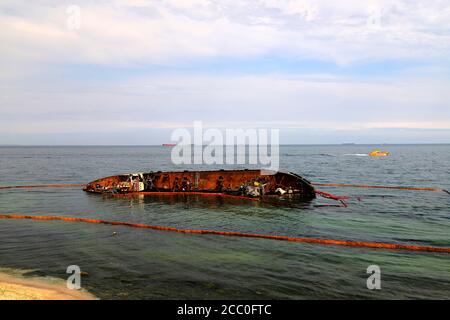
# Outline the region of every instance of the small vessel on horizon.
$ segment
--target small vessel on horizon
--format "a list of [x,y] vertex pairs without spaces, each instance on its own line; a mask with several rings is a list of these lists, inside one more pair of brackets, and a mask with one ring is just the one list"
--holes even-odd
[[371,152],[370,151],[369,156],[374,157],[385,157],[390,155],[390,152],[377,150],[375,150]]

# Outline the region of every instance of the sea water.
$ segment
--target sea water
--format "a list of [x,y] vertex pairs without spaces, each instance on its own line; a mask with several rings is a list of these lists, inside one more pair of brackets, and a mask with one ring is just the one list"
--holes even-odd
[[[369,299],[450,298],[450,254],[445,254],[331,246],[246,238],[236,238],[208,235],[191,235],[114,226],[54,221],[0,220],[0,267],[27,271],[28,275],[67,278],[66,268],[70,265],[78,265],[85,274],[81,286],[103,299],[344,299]],[[194,197],[168,198],[141,197],[133,198],[113,198],[85,193],[74,187],[70,189],[22,189],[0,190],[0,213],[17,213],[35,215],[53,215],[126,221],[183,228],[220,230],[270,234],[450,247],[450,196],[443,193],[373,189],[320,188],[324,191],[352,197],[347,208],[316,206],[323,204],[333,204],[332,200],[319,199],[297,206],[276,206],[252,201]],[[280,146],[280,170],[295,172],[317,183],[340,183],[450,188],[450,145],[391,145],[383,147],[392,154],[384,159],[363,156],[378,146],[344,145],[340,146]],[[171,163],[170,148],[150,146],[128,147],[91,147],[0,147],[0,185],[22,185],[56,183],[86,183],[97,178],[121,173],[193,169],[221,169],[213,166],[177,166]],[[378,265],[381,271],[381,290],[367,289],[367,267]]]

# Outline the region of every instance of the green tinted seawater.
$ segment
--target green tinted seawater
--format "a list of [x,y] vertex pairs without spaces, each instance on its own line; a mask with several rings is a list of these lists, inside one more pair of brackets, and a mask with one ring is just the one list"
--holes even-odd
[[[179,234],[121,227],[52,221],[0,220],[0,267],[35,271],[28,274],[65,278],[67,265],[78,265],[90,275],[81,279],[83,287],[103,299],[158,298],[202,299],[231,298],[282,299],[350,298],[354,299],[393,298],[450,298],[450,255],[291,243],[267,240]],[[363,201],[351,200],[349,208],[313,207],[318,204],[333,204],[330,200],[319,199],[298,208],[273,206],[266,204],[245,201],[194,197],[179,200],[149,197],[143,198],[107,198],[88,194],[76,189],[0,190],[0,212],[75,216],[163,225],[182,228],[195,228],[354,240],[402,243],[450,247],[450,197],[443,193],[379,190],[322,188],[323,190],[343,195],[360,196]],[[372,158],[357,155],[370,152],[374,146],[281,146],[281,169],[298,173],[315,182],[326,182],[439,187],[450,189],[450,145],[386,146],[393,156],[386,158]],[[1,147],[0,152],[0,185],[22,185],[44,183],[85,183],[100,177],[128,172],[158,170],[181,170],[170,162],[170,149],[159,147]],[[377,292],[366,289],[367,267],[374,264],[380,266],[382,273],[382,289]],[[181,169],[213,169],[209,167],[187,166]]]

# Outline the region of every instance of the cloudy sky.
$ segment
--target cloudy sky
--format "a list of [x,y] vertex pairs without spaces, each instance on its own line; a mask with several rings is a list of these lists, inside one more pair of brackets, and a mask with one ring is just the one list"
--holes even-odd
[[157,144],[169,141],[172,129],[192,126],[193,120],[202,120],[205,126],[221,128],[280,128],[282,143],[435,143],[450,143],[450,0],[427,1],[401,0],[380,1],[342,0],[337,1],[281,0],[187,0],[37,1],[1,0],[0,8],[0,144]]

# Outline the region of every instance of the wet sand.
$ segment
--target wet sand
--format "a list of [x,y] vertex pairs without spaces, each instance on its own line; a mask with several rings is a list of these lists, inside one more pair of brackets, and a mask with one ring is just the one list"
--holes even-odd
[[53,283],[47,282],[43,280],[31,278],[31,279],[18,276],[14,276],[0,272],[0,300],[95,300],[97,298],[91,294],[83,291],[75,290],[71,290],[67,288],[64,281]]

